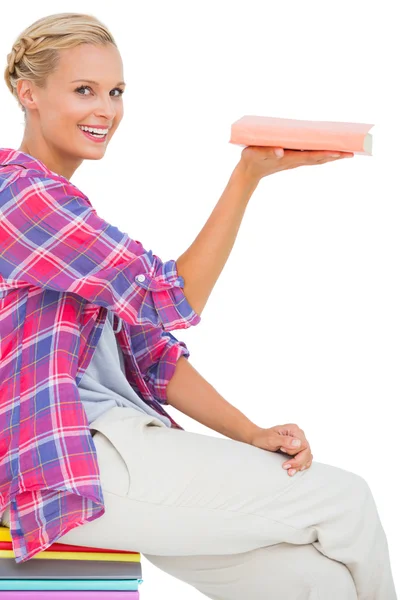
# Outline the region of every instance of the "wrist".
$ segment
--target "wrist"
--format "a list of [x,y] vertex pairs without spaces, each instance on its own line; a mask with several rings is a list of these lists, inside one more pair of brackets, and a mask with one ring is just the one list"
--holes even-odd
[[245,184],[252,192],[256,189],[260,181],[260,178],[254,175],[244,161],[241,159],[237,164],[233,172],[233,176],[241,180],[241,182]]
[[247,430],[243,431],[242,441],[250,445],[253,445],[254,440],[258,435],[260,432],[262,428],[258,426],[251,422],[250,422],[248,427]]

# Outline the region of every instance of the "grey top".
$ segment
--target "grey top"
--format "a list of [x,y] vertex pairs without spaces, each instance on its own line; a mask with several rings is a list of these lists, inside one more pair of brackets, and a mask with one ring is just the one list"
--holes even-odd
[[149,414],[158,418],[169,427],[172,427],[169,419],[154,410],[144,402],[132,388],[126,378],[122,352],[115,335],[119,330],[113,331],[113,312],[109,310],[106,318],[101,336],[90,363],[81,379],[78,388],[85,409],[89,424],[105,412],[116,406],[120,406],[134,408],[142,413]]

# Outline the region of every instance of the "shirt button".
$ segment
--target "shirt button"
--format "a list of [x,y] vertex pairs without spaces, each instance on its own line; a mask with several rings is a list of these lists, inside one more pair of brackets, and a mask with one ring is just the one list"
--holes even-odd
[[138,275],[136,279],[137,279],[137,281],[141,282],[145,281],[145,276],[143,274],[139,274],[141,275]]

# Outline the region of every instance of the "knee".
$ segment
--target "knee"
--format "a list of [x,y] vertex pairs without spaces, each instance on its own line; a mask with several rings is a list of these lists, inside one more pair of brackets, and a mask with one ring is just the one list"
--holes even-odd
[[363,506],[372,494],[371,490],[367,481],[361,476],[352,472],[346,472],[347,477],[345,479],[346,484],[343,489],[348,501],[354,507],[355,514],[359,513],[361,517]]
[[361,476],[355,473],[352,473],[352,487],[358,495],[364,496],[372,493],[371,492],[368,482]]
[[350,505],[356,511],[363,503],[368,496],[372,494],[368,482],[360,475],[348,470],[335,466],[322,463],[316,463],[315,465],[320,471],[316,473],[317,477],[324,481],[332,492],[332,495],[341,499],[346,505]]

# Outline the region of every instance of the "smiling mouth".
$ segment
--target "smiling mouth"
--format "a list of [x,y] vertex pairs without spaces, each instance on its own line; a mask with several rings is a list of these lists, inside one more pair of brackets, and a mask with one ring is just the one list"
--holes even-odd
[[103,134],[92,133],[82,129],[78,124],[78,129],[87,137],[95,141],[105,141],[107,138],[108,134],[110,130],[105,130]]

